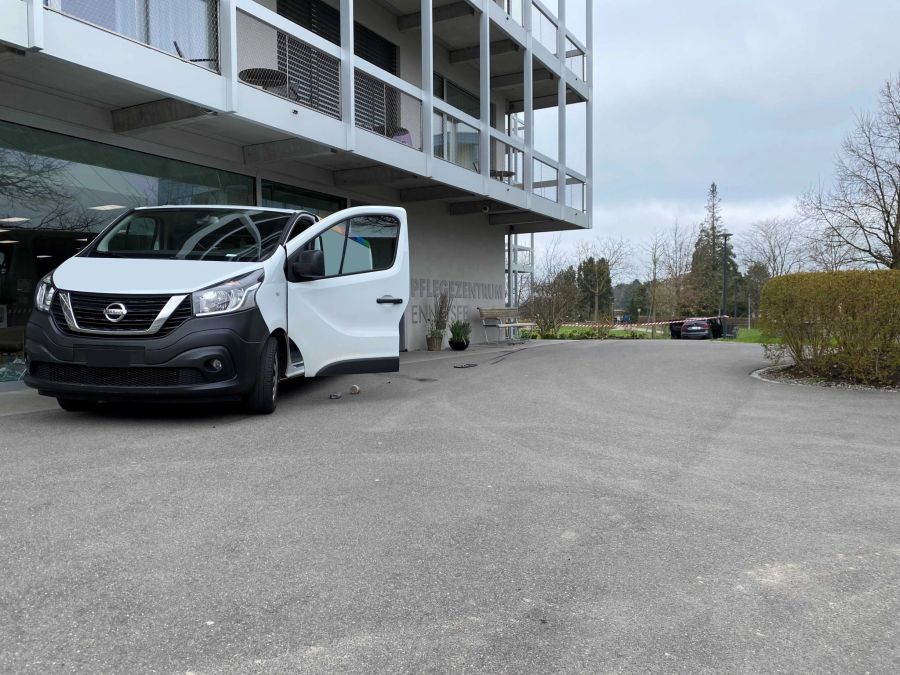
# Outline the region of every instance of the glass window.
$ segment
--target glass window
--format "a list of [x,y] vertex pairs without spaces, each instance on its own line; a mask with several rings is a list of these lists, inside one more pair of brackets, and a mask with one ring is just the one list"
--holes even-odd
[[[252,177],[0,121],[0,176],[16,180],[0,180],[0,363],[3,353],[21,354],[25,324],[32,307],[35,286],[38,280],[84,247],[112,220],[128,208],[140,206],[206,204],[255,205],[255,181]],[[146,221],[135,221],[121,244],[123,248],[162,246]]]
[[311,248],[324,250],[326,276],[346,275],[388,269],[393,265],[395,259],[400,226],[398,221],[390,216],[364,216],[350,219],[337,224],[318,237]]
[[289,215],[256,210],[207,209],[168,209],[141,211],[126,217],[106,232],[90,253],[88,257],[113,257],[252,262],[266,259],[276,249],[290,217]]
[[266,207],[302,210],[322,218],[344,208],[345,202],[343,198],[327,194],[304,189],[264,179],[261,183],[261,204]]

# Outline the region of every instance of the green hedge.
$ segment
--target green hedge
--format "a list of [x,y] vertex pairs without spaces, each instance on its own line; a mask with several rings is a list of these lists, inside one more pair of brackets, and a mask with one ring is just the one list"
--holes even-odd
[[900,270],[873,270],[795,274],[772,278],[762,289],[761,326],[766,335],[780,338],[798,366],[809,375],[869,384],[895,384],[900,382]]

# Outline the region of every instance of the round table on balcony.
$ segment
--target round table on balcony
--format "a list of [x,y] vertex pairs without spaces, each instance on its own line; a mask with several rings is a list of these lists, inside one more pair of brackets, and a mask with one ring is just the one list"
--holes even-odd
[[240,80],[248,84],[259,87],[265,90],[271,90],[283,88],[287,85],[287,76],[284,72],[274,69],[258,67],[245,69],[240,71],[238,76]]

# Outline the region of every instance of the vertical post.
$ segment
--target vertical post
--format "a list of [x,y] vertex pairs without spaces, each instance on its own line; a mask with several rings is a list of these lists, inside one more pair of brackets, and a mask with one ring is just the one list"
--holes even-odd
[[[44,9],[42,0],[27,0],[28,48],[35,50],[42,50],[44,46]],[[57,5],[55,8],[60,9]]]
[[523,0],[523,24],[526,31],[526,41],[523,58],[523,64],[524,78],[523,82],[525,141],[524,166],[524,189],[529,204],[533,193],[534,171],[533,151],[534,147],[534,127],[532,46],[533,42],[532,27],[533,6],[531,0]]
[[731,235],[723,231],[721,235],[723,239],[723,252],[722,256],[723,272],[723,285],[721,302],[719,316],[724,316],[724,312],[727,311],[727,243],[728,239]]
[[431,176],[434,151],[433,135],[434,131],[433,96],[433,27],[432,0],[421,0],[420,4],[421,20],[421,61],[422,65],[421,80],[421,88],[423,93],[422,108],[423,119],[422,124],[422,149],[425,154],[426,170],[426,176]]
[[491,144],[490,97],[490,20],[489,3],[494,0],[480,0],[481,13],[479,18],[480,74],[480,124],[479,171],[483,179],[483,192],[487,194],[488,188],[487,181],[490,175]]
[[355,150],[355,82],[354,51],[354,0],[340,0],[341,79],[341,114],[346,134],[346,149],[351,152]]
[[592,88],[593,76],[593,59],[594,55],[593,44],[593,2],[586,2],[586,48],[587,52],[585,56],[586,62],[586,82],[588,93],[586,108],[586,175],[585,196],[586,200],[585,207],[589,224],[592,224],[593,186],[593,164],[594,160],[593,143],[593,92]]
[[220,73],[225,80],[225,112],[236,112],[238,95],[237,28],[237,12],[235,0],[220,0],[219,7],[219,62]]
[[558,104],[558,149],[557,202],[563,206],[566,202],[565,195],[567,175],[566,168],[567,161],[566,152],[566,68],[566,28],[565,24],[566,14],[566,2],[563,0],[558,2],[557,23],[557,57],[559,61],[557,94]]
[[513,305],[512,285],[513,267],[513,260],[512,255],[514,226],[509,226],[507,237],[507,307],[512,307]]

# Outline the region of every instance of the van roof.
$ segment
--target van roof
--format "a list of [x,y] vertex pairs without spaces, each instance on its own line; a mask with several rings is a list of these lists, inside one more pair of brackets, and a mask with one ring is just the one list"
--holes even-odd
[[226,209],[232,210],[239,209],[250,209],[260,211],[289,214],[304,213],[309,213],[301,209],[288,209],[242,205],[217,205],[195,204],[185,204],[181,205],[171,205],[149,206],[135,207],[135,211],[144,210],[177,209],[191,208],[192,209],[207,209],[211,210]]

